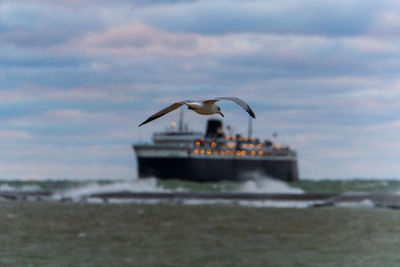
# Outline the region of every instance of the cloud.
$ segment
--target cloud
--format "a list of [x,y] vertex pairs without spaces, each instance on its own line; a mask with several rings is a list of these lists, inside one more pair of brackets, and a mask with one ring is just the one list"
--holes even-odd
[[362,35],[368,31],[374,12],[382,8],[377,4],[367,3],[363,1],[347,1],[345,5],[336,1],[326,1],[322,2],[311,0],[299,2],[295,1],[226,1],[200,1],[193,3],[187,3],[143,8],[138,15],[142,21],[151,25],[178,32],[192,32],[217,35],[221,34],[254,32],[288,34],[296,34],[330,36],[345,36]]
[[[158,5],[174,5],[180,3],[186,3],[195,2],[199,0],[134,0],[136,1],[128,0],[115,0],[111,2],[107,0],[88,0],[84,1],[76,0],[59,0],[55,1],[51,0],[19,0],[19,3],[28,4],[35,4],[43,6],[49,6],[54,8],[59,7],[75,9],[88,8],[95,6],[96,7],[100,7],[114,8],[119,5],[131,7],[151,6]],[[0,4],[9,2],[6,0],[0,0]]]
[[3,29],[0,33],[0,42],[11,44],[17,47],[26,48],[33,48],[42,50],[44,48],[59,45],[82,35],[89,30],[101,29],[104,25],[97,16],[89,11],[83,12],[75,12],[72,10],[64,8],[52,8],[48,6],[42,6],[35,4],[7,3],[0,4],[1,13],[6,15],[0,18],[0,23]]
[[33,137],[27,132],[23,131],[5,130],[0,130],[0,138],[4,140],[8,140],[29,139]]
[[128,25],[111,27],[102,32],[91,33],[85,36],[80,45],[89,54],[104,54],[116,56],[131,56],[152,55],[177,56],[221,55],[222,54],[243,53],[251,51],[256,47],[246,40],[239,37],[233,37],[219,38],[196,34],[174,33],[152,27],[139,22],[134,22]]
[[371,26],[370,31],[373,35],[383,38],[393,38],[398,39],[400,31],[400,15],[395,11],[391,10],[386,10],[379,13],[375,16],[374,20],[374,24]]
[[[131,147],[134,142],[149,141],[151,135],[179,118],[177,110],[144,127],[138,128],[138,124],[150,115],[174,101],[219,96],[237,96],[246,100],[255,111],[254,132],[259,138],[270,137],[273,132],[279,132],[278,142],[289,144],[299,152],[301,176],[306,177],[388,175],[386,168],[397,156],[398,143],[397,132],[400,101],[398,71],[400,63],[400,51],[398,43],[399,5],[392,0],[378,3],[352,0],[344,2],[308,0],[300,3],[295,1],[124,1],[27,1],[1,1],[0,36],[0,134],[4,153],[0,157],[4,176],[13,177],[130,177],[135,165]],[[225,125],[230,124],[243,135],[247,132],[247,114],[233,103],[221,102]],[[203,131],[207,118],[187,111],[184,119],[196,130]],[[376,159],[374,150],[385,155]],[[400,171],[393,163],[392,174]],[[374,159],[382,165],[373,166]]]
[[169,51],[189,51],[195,49],[197,45],[194,36],[173,34],[164,31],[158,30],[140,23],[134,23],[133,25],[121,26],[107,29],[104,33],[96,33],[88,34],[83,41],[83,46],[89,48],[88,51],[90,54],[92,49],[98,53],[107,52],[116,55],[121,54],[126,55],[144,53],[166,53]]
[[[373,36],[336,36],[324,35],[320,36],[304,35],[301,30],[292,34],[278,31],[251,31],[251,25],[246,26],[249,31],[226,33],[220,35],[209,33],[176,32],[161,25],[160,28],[142,23],[140,14],[146,14],[147,10],[179,9],[189,7],[197,9],[198,5],[219,5],[214,2],[199,2],[193,3],[139,7],[137,13],[130,13],[134,16],[120,25],[108,25],[110,19],[105,17],[115,15],[115,10],[99,17],[100,23],[96,24],[96,20],[91,21],[97,26],[92,27],[83,25],[78,31],[75,25],[63,25],[72,33],[70,38],[52,44],[44,51],[45,43],[40,45],[41,51],[30,51],[37,46],[28,42],[23,45],[19,40],[8,40],[17,44],[17,48],[3,47],[4,54],[8,54],[2,64],[19,68],[25,73],[23,81],[18,72],[7,73],[8,79],[2,84],[16,82],[32,82],[46,86],[60,86],[73,87],[88,83],[143,82],[147,83],[156,79],[182,80],[192,78],[199,80],[226,80],[230,78],[233,84],[247,78],[259,79],[295,76],[300,77],[352,75],[369,75],[373,73],[381,73],[396,72],[399,58],[396,44]],[[245,6],[257,13],[258,8],[285,9],[277,2],[249,2],[235,1],[231,10]],[[88,16],[102,14],[102,9],[94,11],[87,8],[74,14],[70,11],[64,11],[65,21],[76,21],[85,20]],[[35,23],[49,27],[43,38],[39,35],[31,40],[47,43],[46,38],[51,38],[53,32],[61,32],[51,23],[53,19],[47,18],[51,12],[46,10],[44,18],[49,23]],[[5,33],[2,38],[9,39],[20,34],[19,29]],[[33,11],[28,6],[24,6],[28,14],[35,13],[39,6],[33,5]],[[25,25],[28,35],[36,31],[36,26],[31,29]],[[308,4],[314,8],[319,6],[309,0]],[[334,4],[339,9],[344,9],[342,5]],[[105,72],[113,74],[105,78]],[[51,10],[50,5],[43,8]],[[223,12],[217,8],[215,12]],[[18,25],[18,22],[8,24]]]

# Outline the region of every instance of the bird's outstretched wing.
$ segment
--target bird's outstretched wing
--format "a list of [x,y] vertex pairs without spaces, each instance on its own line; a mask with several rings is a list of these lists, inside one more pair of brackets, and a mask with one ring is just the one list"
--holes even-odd
[[143,125],[164,115],[180,107],[185,104],[186,104],[187,101],[181,101],[183,102],[178,102],[174,103],[171,105],[161,110],[149,117],[149,118],[139,125],[139,127]]
[[256,117],[254,113],[248,104],[246,103],[242,100],[236,97],[219,97],[212,99],[208,100],[204,100],[203,103],[211,103],[213,104],[218,101],[223,100],[229,100],[234,102],[240,106],[248,112],[250,116],[254,118],[255,119]]

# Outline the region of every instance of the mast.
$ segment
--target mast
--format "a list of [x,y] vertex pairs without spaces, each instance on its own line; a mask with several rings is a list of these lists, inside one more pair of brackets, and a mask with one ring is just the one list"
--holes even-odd
[[248,138],[249,140],[252,136],[252,132],[253,130],[252,127],[253,129],[252,120],[253,120],[249,115],[248,130]]
[[184,111],[182,107],[180,110],[179,117],[179,122],[178,129],[181,133],[183,131],[184,115]]

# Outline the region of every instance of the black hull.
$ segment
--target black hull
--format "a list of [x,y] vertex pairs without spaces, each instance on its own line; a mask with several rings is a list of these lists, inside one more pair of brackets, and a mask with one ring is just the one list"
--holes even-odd
[[250,180],[265,176],[289,182],[299,180],[298,176],[297,161],[292,159],[267,159],[259,160],[239,158],[222,159],[204,158],[195,158],[191,157],[187,158],[179,157],[138,157],[138,173],[140,178],[150,177],[154,176],[161,179],[180,179],[189,181],[206,182],[215,182],[223,180],[238,181]]

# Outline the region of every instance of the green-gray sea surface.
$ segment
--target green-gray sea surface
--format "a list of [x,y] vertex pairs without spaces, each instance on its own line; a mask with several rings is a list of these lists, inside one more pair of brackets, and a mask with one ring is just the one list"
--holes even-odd
[[391,210],[368,208],[314,208],[300,209],[254,208],[231,205],[196,205],[192,206],[161,204],[152,205],[77,203],[13,201],[0,201],[0,266],[400,266],[400,212]]
[[[12,201],[0,198],[0,266],[288,266],[400,266],[400,211],[373,207],[366,205],[313,208],[273,208],[266,206],[211,203],[196,203],[187,206],[182,203],[166,203],[142,204],[125,202],[121,203],[86,203],[80,197],[88,193],[130,191],[191,192],[269,192],[308,193],[325,192],[329,193],[360,192],[400,194],[400,180],[331,180],[317,181],[305,180],[289,184],[272,181],[252,181],[244,183],[231,183],[227,182],[203,184],[178,181],[159,181],[152,179],[141,181],[17,181],[0,181],[0,192],[36,191],[50,191],[54,197],[43,201],[27,200]],[[64,196],[70,197],[72,202],[59,202]]]

